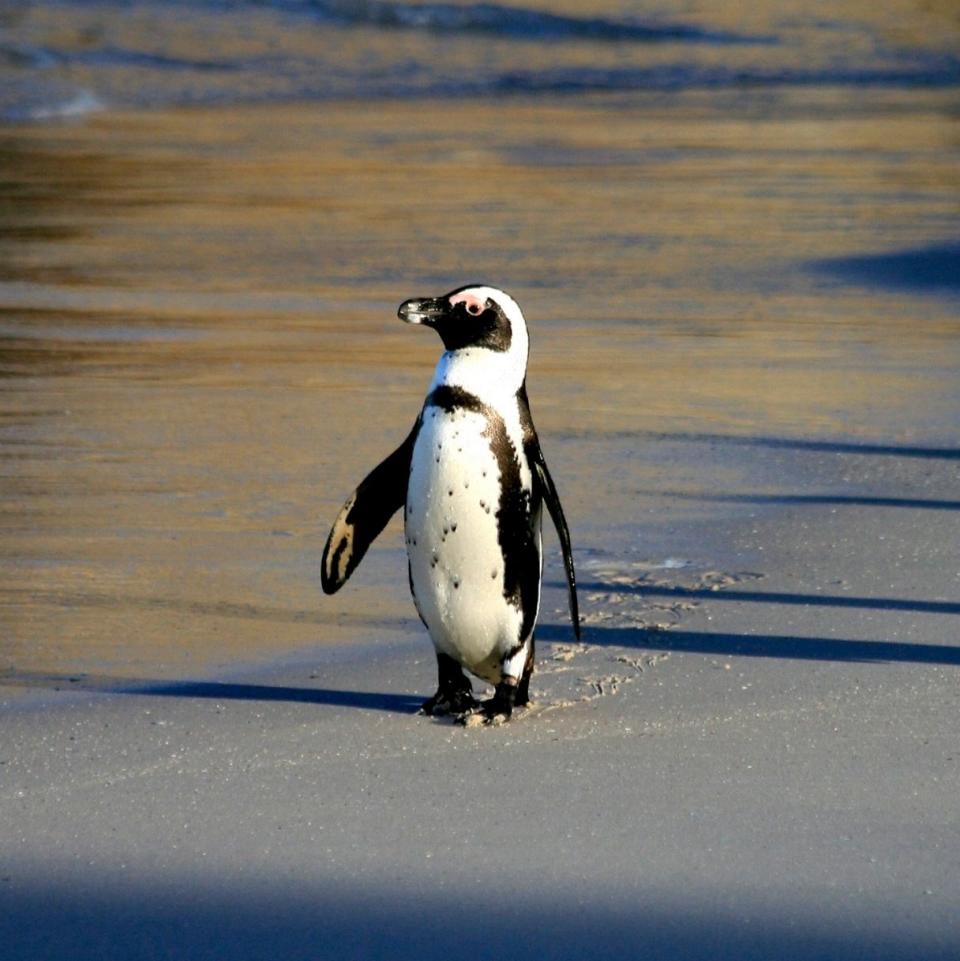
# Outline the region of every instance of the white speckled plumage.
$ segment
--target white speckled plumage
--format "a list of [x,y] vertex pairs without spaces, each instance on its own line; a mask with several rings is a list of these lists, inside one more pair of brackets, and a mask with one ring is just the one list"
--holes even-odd
[[[496,515],[501,494],[499,468],[486,436],[487,420],[483,415],[470,411],[426,407],[413,451],[407,497],[405,528],[413,599],[437,649],[460,662],[476,675],[494,683],[501,679],[501,660],[527,638],[520,638],[524,612],[504,598],[504,558],[498,536]],[[538,555],[540,550],[540,511],[532,518]],[[526,490],[530,490],[530,469],[520,468]]]

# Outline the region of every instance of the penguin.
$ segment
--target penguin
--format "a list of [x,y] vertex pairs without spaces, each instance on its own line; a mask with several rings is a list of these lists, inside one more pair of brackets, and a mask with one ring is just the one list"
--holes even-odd
[[[528,349],[527,326],[518,304],[503,290],[471,284],[439,297],[406,300],[397,312],[404,322],[435,329],[444,347],[417,420],[405,441],[362,481],[340,510],[325,545],[321,562],[321,586],[328,595],[341,588],[393,514],[403,506],[409,582],[415,607],[436,648],[438,688],[419,710],[429,716],[451,715],[462,724],[476,714],[487,724],[509,719],[515,706],[527,705],[534,662],[534,630],[539,610],[542,574],[541,516],[544,504],[552,518],[562,550],[573,630],[579,640],[580,630],[574,563],[567,523],[532,420],[525,384]],[[492,698],[479,702],[463,669],[496,687]]]

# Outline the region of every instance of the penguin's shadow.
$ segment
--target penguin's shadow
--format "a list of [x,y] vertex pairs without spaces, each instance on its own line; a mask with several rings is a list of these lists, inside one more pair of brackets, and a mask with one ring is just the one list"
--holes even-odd
[[281,702],[353,708],[411,714],[418,710],[424,699],[422,695],[357,691],[317,687],[301,687],[218,681],[165,680],[142,678],[121,678],[102,675],[87,675],[12,673],[0,678],[0,685],[58,692],[188,698],[222,701],[248,701]]
[[[675,629],[657,630],[603,626],[589,626],[584,628],[583,639],[588,645],[630,648],[721,656],[734,656],[860,663],[912,663],[960,666],[960,647],[952,646],[877,640],[862,640],[782,635],[749,635],[687,631]],[[561,642],[570,640],[570,629],[560,625],[542,625],[537,632],[538,641]]]
[[[583,639],[588,645],[722,656],[735,656],[858,663],[907,663],[960,666],[960,647],[881,640],[863,640],[783,635],[753,635],[590,625],[584,627]],[[40,691],[202,699],[216,701],[246,701],[279,702],[412,714],[420,709],[424,695],[206,680],[167,680],[143,678],[122,678],[103,675],[12,672],[0,676],[0,686],[28,688]],[[535,635],[539,642],[564,643],[574,639],[568,624],[539,624]],[[711,598],[738,599],[738,594],[713,594]],[[879,607],[891,604],[880,600]],[[660,593],[676,593],[660,588]]]

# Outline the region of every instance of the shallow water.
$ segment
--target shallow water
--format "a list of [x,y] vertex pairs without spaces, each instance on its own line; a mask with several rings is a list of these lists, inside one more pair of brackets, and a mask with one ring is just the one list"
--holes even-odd
[[745,7],[703,0],[676,6],[626,4],[617,0],[531,0],[525,3],[420,2],[319,0],[108,0],[12,0],[0,14],[0,119],[34,119],[121,107],[378,98],[419,99],[630,91],[739,90],[744,87],[889,85],[904,88],[955,87],[960,77],[960,30],[955,5],[946,0],[892,0],[881,5],[852,0],[824,12],[798,0]]
[[[439,67],[420,90],[383,98],[349,72],[378,43],[415,61],[451,38],[444,27],[357,26],[309,42],[330,44],[357,96],[250,105],[237,83],[223,105],[209,92],[173,97],[169,5],[144,5],[102,27],[124,35],[100,46],[139,50],[151,35],[142,21],[153,9],[166,65],[105,66],[102,57],[57,68],[111,107],[68,121],[0,127],[0,453],[2,550],[0,667],[19,674],[177,676],[219,665],[412,629],[398,528],[390,529],[343,594],[322,598],[315,575],[327,526],[353,485],[403,437],[419,408],[439,344],[395,320],[398,302],[479,279],[509,289],[525,308],[533,340],[529,385],[533,412],[583,558],[658,560],[675,555],[676,525],[691,515],[734,508],[695,494],[737,495],[750,472],[750,444],[811,443],[955,449],[960,398],[957,85],[943,47],[957,24],[948,7],[899,5],[917,15],[894,30],[891,11],[864,10],[827,30],[761,13],[748,28],[702,11],[684,20],[709,36],[652,43],[570,35],[530,41],[474,26],[444,55],[484,76],[495,71],[483,49],[544,77],[544,57],[615,71],[615,62],[677,57],[701,71],[714,62],[735,73],[741,58],[775,58],[780,81],[791,57],[808,72],[787,82],[619,86],[493,98],[450,90]],[[803,42],[846,35],[859,71],[907,48],[938,76],[862,83],[825,72],[839,48]],[[26,5],[14,26],[32,37],[55,9]],[[290,41],[289,13],[236,4],[237,36],[248,17],[279,18]],[[102,5],[68,2],[65,37]],[[597,17],[624,26],[622,6],[597,4]],[[740,43],[725,35],[743,31],[778,42]],[[791,478],[766,479],[780,492],[797,493]],[[189,25],[214,15],[184,4]]]

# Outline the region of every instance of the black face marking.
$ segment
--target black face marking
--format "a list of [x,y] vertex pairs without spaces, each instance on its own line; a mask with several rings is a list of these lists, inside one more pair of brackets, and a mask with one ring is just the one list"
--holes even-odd
[[475,300],[456,300],[457,295],[469,290],[478,285],[470,285],[457,289],[442,297],[408,301],[400,307],[400,316],[406,320],[415,314],[419,318],[417,322],[437,329],[447,352],[477,347],[502,352],[509,351],[512,340],[512,330],[510,321],[501,307],[493,299],[488,299],[482,305]]
[[445,347],[448,351],[471,347],[479,347],[501,352],[509,351],[512,341],[511,324],[500,306],[491,300],[487,300],[485,308],[477,313],[473,313],[464,302],[457,303],[448,313],[446,318],[436,326]]
[[[503,593],[506,600],[522,611],[523,619],[520,638],[525,639],[532,630],[539,599],[540,572],[539,553],[536,543],[530,492],[524,489],[521,482],[519,455],[508,434],[502,417],[477,397],[462,388],[440,385],[427,397],[426,406],[434,406],[450,413],[458,409],[480,414],[486,421],[484,435],[497,462],[500,476],[500,496],[496,515],[498,540],[503,558]],[[492,508],[487,504],[484,509],[489,514]]]

